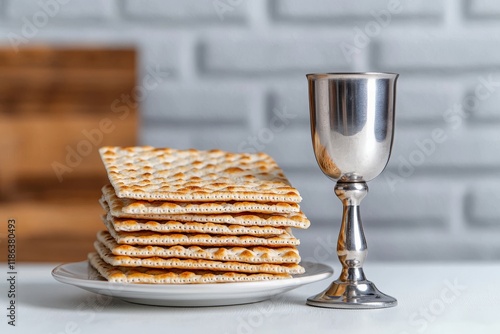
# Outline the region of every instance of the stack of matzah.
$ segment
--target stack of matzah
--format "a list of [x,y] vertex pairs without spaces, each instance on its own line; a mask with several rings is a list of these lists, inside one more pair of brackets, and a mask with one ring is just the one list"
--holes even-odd
[[300,242],[292,235],[291,228],[307,228],[310,223],[299,208],[300,196],[297,190],[291,186],[276,162],[266,154],[234,154],[216,150],[209,151],[160,149],[149,147],[104,147],[99,150],[111,183],[102,188],[103,195],[100,201],[106,213],[102,218],[107,230],[99,232],[95,244],[96,252],[89,254],[89,262],[100,274],[110,281],[134,283],[207,283],[266,280],[287,278],[305,271],[299,264],[300,258],[296,247]]

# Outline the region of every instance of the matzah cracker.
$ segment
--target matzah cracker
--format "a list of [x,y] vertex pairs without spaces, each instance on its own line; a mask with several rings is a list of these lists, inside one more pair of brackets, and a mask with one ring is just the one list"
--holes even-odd
[[226,224],[232,224],[248,226],[262,226],[285,227],[292,227],[305,229],[310,226],[310,222],[302,212],[286,214],[269,214],[248,212],[242,213],[214,214],[132,214],[123,212],[118,200],[114,200],[114,205],[109,206],[104,196],[99,201],[104,209],[110,212],[112,216],[125,218],[146,219],[171,220],[183,222],[217,223]]
[[296,246],[301,242],[292,235],[290,228],[285,229],[284,233],[277,236],[269,237],[270,238],[242,235],[244,236],[224,235],[196,234],[182,233],[157,233],[149,231],[126,232],[116,231],[110,223],[105,220],[104,222],[108,230],[118,244],[141,245],[173,246],[177,245],[190,246],[263,246],[271,247]]
[[186,247],[182,246],[161,247],[152,245],[144,246],[120,245],[115,240],[108,231],[101,231],[97,233],[97,240],[106,246],[114,255],[121,256],[131,256],[140,258],[145,257],[178,258],[203,259],[219,261],[227,261],[251,263],[300,263],[300,257],[298,251],[295,247],[273,248],[259,247],[250,247],[246,248],[240,247],[215,247],[211,248],[195,246]]
[[117,206],[121,208],[121,211],[127,214],[175,214],[198,213],[206,214],[221,213],[238,213],[247,211],[265,213],[286,213],[299,212],[300,208],[298,204],[294,203],[268,203],[246,202],[211,202],[201,203],[195,202],[191,203],[185,202],[147,201],[124,198],[120,198],[116,196],[114,188],[110,185],[107,185],[102,188],[103,195],[110,206]]
[[267,236],[283,234],[284,230],[279,228],[271,227],[247,226],[208,223],[188,222],[166,221],[145,220],[131,219],[121,219],[113,217],[109,214],[107,216],[103,216],[102,219],[107,219],[113,226],[115,230],[127,232],[144,231],[150,231],[164,233],[203,233],[212,234],[235,235],[251,235]]
[[297,203],[301,201],[301,197],[296,189],[290,185],[283,172],[271,157],[263,153],[248,154],[244,153],[239,154],[224,152],[220,150],[200,151],[192,149],[188,150],[177,150],[169,148],[137,147],[108,147],[101,147],[99,151],[111,183],[115,189],[118,197],[151,200],[166,200],[178,202],[190,201],[242,201],[265,202],[288,202]]
[[215,271],[229,271],[251,273],[268,273],[277,274],[281,273],[294,274],[300,274],[305,272],[304,268],[297,264],[253,264],[237,262],[216,261],[201,259],[190,259],[168,258],[155,257],[143,258],[124,256],[116,256],[103,244],[95,240],[94,246],[97,252],[104,261],[114,266],[155,268],[168,269],[208,270]]
[[169,269],[156,269],[137,267],[114,267],[108,264],[100,258],[96,252],[87,254],[90,265],[96,269],[104,278],[111,282],[118,283],[166,284],[191,284],[222,283],[235,282],[258,281],[272,280],[292,278],[290,274],[250,274],[230,272],[191,271],[187,270]]

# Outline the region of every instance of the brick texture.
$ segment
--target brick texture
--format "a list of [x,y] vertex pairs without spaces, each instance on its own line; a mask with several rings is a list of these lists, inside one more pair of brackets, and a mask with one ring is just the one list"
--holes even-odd
[[206,127],[229,126],[238,125],[243,127],[248,123],[249,111],[249,101],[250,97],[241,90],[219,89],[214,89],[207,87],[200,89],[181,89],[174,87],[164,87],[153,90],[148,98],[144,101],[143,105],[144,109],[143,118],[146,122],[163,123],[164,126],[170,126],[175,127],[180,125],[201,126]]
[[144,39],[142,36],[145,32],[135,31],[128,35],[132,41],[140,50],[140,63],[138,64],[142,70],[142,76],[147,75],[147,67],[154,69],[159,68],[163,74],[161,77],[166,80],[174,79],[180,75],[183,69],[181,64],[188,55],[189,41],[185,39],[179,38],[179,34],[171,33],[166,34],[159,31],[154,31],[148,32],[148,38]]
[[123,6],[123,14],[128,18],[148,21],[153,20],[151,19],[165,22],[187,24],[199,23],[238,22],[244,22],[246,14],[246,4],[243,0],[240,4],[234,5],[228,1],[209,1],[187,0],[179,2],[174,0],[125,0]]
[[483,183],[474,185],[466,196],[464,205],[467,210],[464,210],[467,215],[469,224],[474,228],[481,227],[485,228],[492,227],[500,228],[500,207],[498,204],[500,200],[500,195],[498,191],[498,182],[494,182],[490,183]]
[[[312,221],[311,229],[295,233],[302,239],[301,250],[305,259],[325,250],[323,244],[333,244],[332,258],[336,258],[335,247],[342,211],[341,204],[333,192],[334,183],[321,173],[313,156],[310,132],[306,73],[345,71],[393,71],[401,74],[398,84],[395,139],[392,157],[385,172],[369,184],[370,192],[362,204],[361,212],[370,249],[370,260],[455,260],[500,259],[500,244],[496,241],[500,218],[498,187],[500,160],[500,59],[497,54],[500,47],[500,5],[496,1],[474,0],[440,1],[391,0],[333,1],[324,0],[188,1],[133,0],[117,1],[71,0],[31,36],[26,37],[26,43],[69,44],[134,45],[139,51],[139,90],[152,70],[157,70],[157,85],[146,90],[141,102],[140,144],[202,149],[219,148],[232,151],[266,151],[278,161],[304,198],[302,208]],[[37,1],[0,1],[0,42],[9,47],[11,32],[23,37],[23,18],[31,19],[41,8]],[[389,16],[385,15],[395,3],[401,6]]]
[[0,18],[2,18],[2,20],[5,16],[5,7],[6,3],[5,0],[1,0],[0,3]]
[[397,8],[397,15],[393,16],[397,20],[410,20],[436,19],[442,15],[444,9],[442,2],[419,2],[404,0],[396,0],[392,1],[382,0],[371,1],[367,0],[352,2],[342,2],[323,0],[305,1],[295,0],[291,1],[287,0],[279,0],[274,2],[272,7],[274,15],[277,19],[295,21],[313,21],[311,22],[326,21],[332,23],[338,23],[339,21],[346,24],[352,24],[353,20],[360,20],[373,19],[373,13],[379,13],[383,10],[388,10],[394,6]]
[[8,17],[13,20],[19,20],[24,17],[35,24],[44,22],[44,16],[48,21],[69,20],[103,20],[113,18],[116,13],[116,9],[117,3],[113,0],[108,0],[104,1],[96,0],[82,1],[84,0],[70,1],[44,0],[38,1],[17,1],[11,0],[6,2],[5,6]]
[[490,18],[492,19],[500,17],[500,3],[495,1],[481,0],[465,0],[465,6],[466,12],[469,17],[476,19],[481,19]]
[[423,71],[433,72],[437,74],[445,72],[457,72],[489,70],[499,66],[500,60],[496,55],[500,43],[500,39],[493,39],[492,36],[483,36],[486,38],[479,38],[475,36],[465,39],[458,36],[430,38],[427,36],[422,39],[411,38],[397,41],[391,40],[385,40],[380,42],[376,47],[374,62],[377,67],[400,71],[410,71],[414,72]]
[[300,74],[316,70],[326,70],[333,68],[342,68],[351,69],[337,45],[343,40],[331,36],[326,40],[301,39],[287,36],[281,39],[271,39],[265,36],[257,39],[253,36],[233,35],[223,39],[208,40],[200,45],[200,70],[205,73],[214,75],[265,76],[291,74]]
[[290,122],[290,127],[300,127],[302,130],[309,131],[309,111],[307,83],[304,75],[303,81],[301,85],[286,85],[282,87],[278,87],[271,89],[267,98],[267,103],[266,114],[269,121],[273,118],[276,110],[286,109],[288,113],[292,114],[294,117]]
[[[500,121],[500,87],[496,87],[489,96],[483,99],[475,99],[471,98],[470,107],[466,108],[470,115],[470,120],[472,123],[477,122],[483,123],[484,125],[489,124],[493,124]],[[466,96],[475,96],[475,92],[477,85],[475,86],[471,85],[467,90]],[[500,74],[494,75],[494,80],[500,82]],[[472,103],[473,100],[477,103]]]
[[425,79],[402,75],[398,80],[397,104],[396,117],[398,124],[409,125],[425,124],[425,128],[432,124],[438,124],[443,121],[443,113],[461,99],[463,94],[463,87],[458,83],[447,80],[434,80],[430,81]]
[[[442,187],[436,187],[432,181],[408,179],[393,188],[383,175],[369,184],[369,193],[362,202],[361,215],[366,229],[375,230],[382,228],[398,230],[415,230],[424,229],[445,230],[449,223],[450,212],[453,207],[452,198],[449,194],[450,181],[444,182]],[[341,202],[333,192],[335,182],[330,180],[317,168],[312,168],[305,173],[289,172],[290,182],[300,190],[303,197],[302,208],[315,225],[340,224],[342,212]],[[302,176],[308,175],[307,179]]]
[[[500,146],[500,137],[496,128],[486,128],[479,131],[464,129],[455,130],[448,128],[436,126],[435,128],[423,129],[420,128],[416,129],[401,130],[397,132],[394,147],[393,154],[391,158],[391,166],[404,166],[411,165],[417,169],[426,167],[433,168],[447,168],[451,170],[460,170],[465,171],[483,167],[486,168],[494,168],[500,166],[500,155],[495,153],[495,148]],[[435,136],[432,135],[436,128],[443,135]],[[437,141],[436,138],[442,138]]]

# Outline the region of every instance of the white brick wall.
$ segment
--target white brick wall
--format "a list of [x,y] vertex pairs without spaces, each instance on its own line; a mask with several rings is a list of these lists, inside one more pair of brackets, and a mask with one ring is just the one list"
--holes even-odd
[[494,19],[500,17],[500,3],[496,1],[476,0],[465,0],[466,12],[470,18],[475,18],[480,19],[489,18]]
[[79,1],[64,0],[60,1],[7,1],[5,12],[8,18],[18,21],[24,17],[33,18],[34,14],[38,21],[43,23],[42,14],[35,14],[41,10],[47,13],[51,21],[70,20],[78,20],[86,22],[93,20],[106,20],[115,17],[117,8],[115,1],[101,0],[88,0],[83,6]]
[[[302,250],[305,257],[312,256],[318,245],[337,238],[341,212],[340,202],[333,194],[333,183],[320,173],[312,154],[309,129],[306,73],[325,71],[395,71],[401,74],[398,86],[396,139],[392,158],[385,173],[369,184],[370,193],[363,203],[362,212],[372,260],[445,260],[500,259],[500,192],[500,69],[500,6],[498,1],[474,0],[422,1],[406,0],[348,1],[316,0],[312,1],[220,0],[209,1],[113,0],[40,0],[44,4],[63,2],[43,23],[43,10],[37,1],[0,0],[0,42],[9,47],[13,33],[32,43],[70,44],[134,45],[139,49],[141,77],[154,67],[162,72],[160,84],[147,92],[142,102],[141,143],[161,146],[211,148],[217,147],[229,150],[264,150],[276,158],[303,195],[303,209],[312,221],[311,229],[296,233],[303,239]],[[22,34],[28,21],[36,25],[36,34],[27,37]],[[288,115],[274,130],[270,131],[276,113]],[[432,138],[433,130],[439,132],[439,142]],[[341,45],[351,47],[347,55]]]
[[[274,17],[286,21],[303,21],[314,22],[323,21],[326,23],[332,23],[341,22],[347,24],[352,24],[353,19],[362,22],[372,19],[372,12],[379,12],[388,8],[391,2],[386,0],[337,1],[334,4],[332,1],[324,0],[303,1],[297,0],[278,0],[272,5]],[[442,15],[444,7],[441,2],[402,1],[393,1],[396,6],[399,3],[405,9],[404,12],[397,16],[395,20],[404,20],[437,19]]]
[[[197,24],[220,23],[220,18],[211,1],[187,0],[182,1],[172,0],[124,0],[123,8],[122,12],[124,17],[128,19],[138,20],[147,22],[156,21],[160,23],[174,23],[186,25]],[[244,22],[246,17],[245,12],[246,3],[240,5],[236,6],[231,6],[232,10],[230,10],[231,15],[227,15],[226,22],[230,21],[235,22]]]

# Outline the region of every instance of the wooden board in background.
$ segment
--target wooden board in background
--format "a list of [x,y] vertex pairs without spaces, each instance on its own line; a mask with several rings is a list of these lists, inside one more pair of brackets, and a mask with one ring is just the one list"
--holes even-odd
[[[129,105],[127,116],[112,107],[113,102],[125,94],[131,94],[136,84],[136,51],[130,48],[105,49],[101,48],[63,48],[43,46],[24,49],[16,53],[9,49],[0,49],[0,153],[0,218],[4,227],[8,218],[15,218],[18,223],[18,261],[77,261],[85,258],[86,252],[91,249],[95,234],[102,226],[99,215],[102,211],[98,203],[100,187],[108,181],[97,151],[98,147],[105,145],[135,145],[137,140],[138,116],[137,108]],[[79,151],[86,154],[78,154],[80,161],[70,167],[66,161],[69,151]],[[58,178],[54,170],[55,161],[71,169],[61,174]],[[108,126],[105,133],[101,130],[103,119]],[[5,231],[0,231],[0,240],[4,236]],[[91,140],[85,134],[93,133]],[[88,154],[82,148],[91,150]]]

